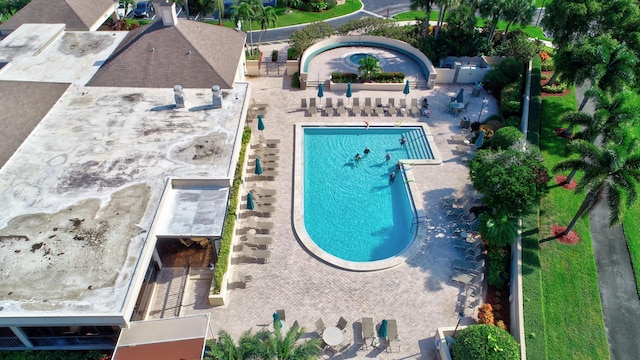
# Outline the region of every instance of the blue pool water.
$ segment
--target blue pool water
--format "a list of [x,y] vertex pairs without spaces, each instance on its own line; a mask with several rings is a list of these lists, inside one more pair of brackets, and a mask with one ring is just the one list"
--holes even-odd
[[[415,227],[412,227],[414,212],[404,178],[398,171],[394,184],[389,183],[389,175],[395,170],[398,159],[428,159],[432,157],[422,129],[417,127],[363,128],[304,128],[304,221],[307,232],[312,240],[326,252],[348,261],[366,262],[390,258],[402,252],[413,240]],[[404,135],[409,139],[407,146],[401,148],[399,139]],[[357,165],[354,159],[357,152],[363,159]],[[388,152],[392,156],[388,164],[384,156]],[[371,151],[366,157],[363,150],[368,146]]]
[[349,61],[354,64],[359,66],[360,62],[361,59],[365,58],[370,54],[362,53],[358,53],[349,56]]

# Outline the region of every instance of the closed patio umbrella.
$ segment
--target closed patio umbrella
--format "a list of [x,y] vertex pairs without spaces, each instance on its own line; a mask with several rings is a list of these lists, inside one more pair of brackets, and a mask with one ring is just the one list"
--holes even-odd
[[347,86],[346,94],[347,100],[348,98],[348,103],[349,101],[352,96],[351,83],[349,82]]
[[403,92],[405,94],[405,98],[410,92],[410,87],[409,80],[406,80],[405,86]]
[[258,116],[258,126],[257,124],[258,130],[263,131],[265,128],[264,122],[263,121],[262,116],[260,113]]
[[323,89],[323,85],[321,82],[318,86],[318,91],[317,95],[320,99],[324,96]]
[[263,172],[263,168],[262,170],[260,158],[256,158],[255,169],[255,174],[257,175],[261,175]]
[[250,210],[254,210],[255,206],[252,193],[249,192],[247,195],[247,209]]
[[464,101],[464,96],[463,94],[464,90],[462,87],[456,97],[456,102],[461,103],[465,102]]
[[475,145],[478,149],[482,147],[484,142],[485,132],[484,130],[481,130],[479,133],[478,137],[475,142]]
[[274,329],[278,329],[282,327],[282,325],[280,317],[278,313],[276,312],[272,315],[273,317],[273,321]]
[[388,322],[385,318],[384,320],[382,320],[381,324],[377,331],[378,337],[383,338],[387,338],[388,336]]

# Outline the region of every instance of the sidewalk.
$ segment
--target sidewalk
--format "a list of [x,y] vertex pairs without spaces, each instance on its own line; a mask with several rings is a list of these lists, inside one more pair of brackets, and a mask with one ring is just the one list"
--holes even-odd
[[[594,255],[597,267],[599,286],[602,302],[606,332],[608,338],[610,355],[612,360],[637,359],[640,353],[640,313],[640,300],[636,288],[635,278],[625,236],[621,224],[609,228],[609,208],[604,196],[597,201],[589,214]],[[576,95],[578,102],[582,101],[584,94],[589,84],[585,84],[580,87],[576,87]],[[593,101],[589,101],[583,111],[593,114],[594,110]]]

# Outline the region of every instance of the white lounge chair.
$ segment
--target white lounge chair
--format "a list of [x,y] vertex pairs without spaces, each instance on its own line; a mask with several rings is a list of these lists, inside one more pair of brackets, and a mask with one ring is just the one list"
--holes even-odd
[[270,250],[253,249],[253,248],[247,246],[243,246],[242,249],[242,253],[244,257],[259,260],[263,260],[261,261],[266,262],[271,257],[272,253]]
[[277,194],[277,190],[269,188],[259,186],[254,184],[251,188],[250,191],[255,194],[257,194],[263,196],[274,196]]
[[250,230],[246,235],[246,242],[250,244],[258,245],[259,246],[264,246],[271,245],[275,242],[271,236],[261,235],[256,235],[255,233],[255,229],[252,229],[253,231]]
[[367,340],[370,339],[375,339],[375,330],[373,318],[362,318],[361,322],[362,326],[362,338],[363,342],[362,345],[364,349],[368,349]]
[[388,329],[388,336],[387,338],[388,344],[387,348],[388,352],[392,352],[392,342],[396,342],[398,345],[398,351],[400,351],[400,341],[398,335],[397,327],[397,323],[395,319],[388,319],[387,323]]
[[250,227],[258,229],[268,230],[272,230],[274,229],[274,225],[272,222],[260,221],[255,220],[252,216],[247,219],[247,223]]
[[259,143],[269,146],[274,145],[274,146],[280,144],[280,139],[266,139],[261,133],[259,136]]

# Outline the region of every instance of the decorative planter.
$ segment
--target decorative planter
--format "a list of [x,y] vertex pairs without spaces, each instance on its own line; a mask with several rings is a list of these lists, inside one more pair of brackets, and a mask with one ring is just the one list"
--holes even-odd
[[[405,82],[404,81],[400,83],[351,83],[351,87],[352,91],[367,90],[393,91],[404,91]],[[346,83],[336,83],[330,82],[330,90],[335,91],[346,91],[348,84]]]
[[261,51],[259,60],[246,60],[246,75],[249,76],[260,76],[260,70],[262,59],[262,53]]
[[474,87],[472,90],[472,96],[477,97],[479,96],[481,89],[477,88]]
[[[456,333],[456,327],[438,327],[434,336],[435,350],[439,360],[451,360],[451,354],[449,348],[448,340],[452,339],[455,331]],[[467,327],[468,326],[458,326],[457,329],[458,332]]]
[[300,64],[299,60],[287,60],[286,63],[286,74],[289,75],[293,75],[294,73],[299,71],[299,68]]
[[[223,279],[220,294],[209,294],[208,299],[210,306],[221,306],[226,304],[227,300],[227,281],[229,274],[228,270],[224,275]],[[212,280],[211,288],[213,288],[213,283],[215,280],[215,276]],[[228,258],[231,259],[231,257]]]

